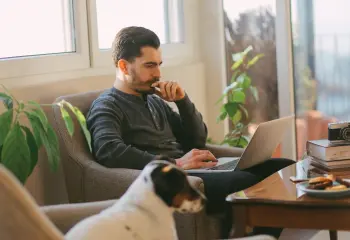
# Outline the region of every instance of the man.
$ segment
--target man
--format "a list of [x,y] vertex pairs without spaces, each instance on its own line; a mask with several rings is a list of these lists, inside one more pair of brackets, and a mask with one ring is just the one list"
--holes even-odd
[[[98,162],[107,167],[141,169],[150,161],[160,159],[169,161],[185,169],[216,166],[217,159],[205,147],[207,136],[207,128],[201,116],[182,87],[176,82],[160,81],[161,74],[160,69],[162,62],[159,39],[155,33],[142,27],[127,27],[117,33],[112,46],[113,60],[116,67],[116,79],[112,88],[107,90],[93,102],[87,117],[87,124],[92,136],[93,152]],[[243,171],[238,171],[226,173],[219,173],[197,174],[205,183],[206,194],[210,203],[209,208],[225,206],[224,201],[227,194],[241,190],[253,185],[282,168],[290,165],[294,161],[279,159],[275,159]],[[172,110],[165,101],[173,102],[178,106],[179,114]],[[236,149],[237,156],[241,155],[242,149]]]

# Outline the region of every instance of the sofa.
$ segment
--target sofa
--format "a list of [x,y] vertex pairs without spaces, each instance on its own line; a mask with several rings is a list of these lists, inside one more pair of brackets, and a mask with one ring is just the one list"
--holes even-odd
[[[63,240],[65,231],[66,232],[79,221],[87,217],[97,213],[113,204],[116,200],[87,203],[63,204],[52,206],[39,207],[31,195],[26,190],[20,182],[15,178],[13,174],[0,163],[0,239],[5,240]],[[273,240],[273,238],[266,236],[259,236],[245,239],[250,240]]]
[[[90,152],[82,131],[80,129],[79,123],[71,112],[70,113],[73,119],[75,132],[71,138],[62,119],[59,106],[55,105],[52,109],[45,110],[49,120],[56,132],[59,140],[60,154],[69,203],[85,203],[98,201],[113,200],[120,198],[130,185],[140,173],[140,170],[124,169],[115,169],[107,168],[97,163]],[[208,216],[204,211],[193,215],[175,214],[176,224],[179,238],[184,240],[191,239],[199,240],[212,239],[216,239],[221,236],[223,216]],[[54,101],[57,103],[63,100],[68,102],[80,109],[84,115],[88,112],[90,106],[93,100],[97,98],[101,91],[92,91],[83,93],[59,97]],[[234,156],[234,150],[225,147],[207,144],[207,148],[217,157],[228,156]],[[204,185],[202,179],[190,176],[189,180],[192,185],[204,192]]]

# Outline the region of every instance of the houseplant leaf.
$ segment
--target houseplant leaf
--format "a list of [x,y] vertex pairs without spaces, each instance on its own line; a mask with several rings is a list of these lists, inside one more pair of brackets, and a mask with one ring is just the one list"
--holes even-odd
[[5,140],[3,147],[1,159],[2,159],[2,164],[7,168],[24,184],[26,180],[30,173],[31,164],[30,161],[30,151],[28,145],[27,145],[25,136],[21,129],[19,124],[17,122],[10,131]]
[[46,132],[48,124],[48,120],[45,113],[42,108],[39,104],[33,101],[28,101],[28,104],[34,107],[32,110],[32,114],[33,112],[40,120]]
[[34,133],[34,137],[38,148],[39,150],[42,145],[41,132],[42,124],[40,120],[37,115],[36,115],[31,112],[24,111],[31,125],[32,129]]
[[4,142],[6,137],[10,130],[13,118],[13,109],[10,109],[0,115],[0,146],[2,146]]
[[21,126],[22,130],[26,133],[26,141],[28,146],[30,150],[30,169],[30,173],[32,172],[37,163],[38,159],[38,147],[37,147],[35,139],[32,133],[29,128],[25,126]]
[[223,92],[225,96],[230,90],[237,88],[239,84],[237,83],[239,82],[234,82],[232,83],[224,89],[224,92]]
[[70,136],[72,137],[74,132],[74,125],[72,119],[69,114],[67,110],[63,107],[65,106],[60,106],[60,109],[62,117],[65,123],[67,129]]
[[48,126],[47,133],[46,133],[42,131],[42,138],[44,147],[45,147],[48,158],[49,164],[50,162],[50,167],[55,171],[57,170],[60,158],[59,145],[58,140],[56,134],[53,129],[49,124]]
[[248,141],[245,136],[241,136],[238,140],[236,144],[238,144],[235,146],[243,148],[247,146],[248,145]]
[[250,44],[243,52],[243,55],[247,55],[249,52],[253,50],[253,48]]
[[7,109],[12,109],[13,107],[13,101],[11,97],[11,96],[8,95],[8,94],[1,92],[0,93],[0,101],[3,101],[4,104]]
[[244,103],[245,101],[246,96],[244,92],[238,91],[234,91],[233,93],[232,100],[233,102],[240,103]]
[[246,89],[250,87],[251,85],[251,78],[249,76],[245,75],[244,78],[242,85],[243,88]]
[[29,119],[33,128],[34,133],[34,137],[38,146],[44,145],[50,166],[53,171],[57,170],[58,165],[60,157],[59,150],[59,145],[57,137],[54,131],[50,125],[47,125],[47,130],[45,131],[44,127],[43,127],[40,119],[35,115],[29,115]]
[[238,104],[233,102],[228,102],[230,103],[226,103],[224,106],[225,109],[230,118],[232,118],[236,113],[238,108]]
[[226,112],[221,112],[221,113],[217,118],[217,122],[224,120],[227,116],[227,112],[225,111]]
[[249,88],[256,102],[259,101],[259,96],[258,91],[256,87],[251,86],[250,88]]
[[92,152],[91,141],[91,135],[87,127],[86,119],[84,115],[77,107],[73,106],[68,102],[64,101],[64,104],[68,106],[75,115],[79,123],[84,135],[88,145],[90,152]]
[[234,116],[231,118],[233,123],[236,125],[241,119],[242,118],[242,114],[240,110],[237,110]]
[[257,55],[248,62],[247,66],[248,68],[254,65],[258,60],[264,56],[264,54],[259,54]]
[[249,116],[247,109],[242,105],[239,105],[239,109],[243,112],[246,118],[250,117]]
[[243,58],[241,58],[241,59],[237,61],[232,65],[231,69],[234,70],[235,70],[240,67],[240,66],[243,62]]

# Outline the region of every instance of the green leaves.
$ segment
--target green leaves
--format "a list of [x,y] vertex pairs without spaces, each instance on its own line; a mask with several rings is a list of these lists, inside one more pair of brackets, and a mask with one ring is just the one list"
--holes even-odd
[[13,110],[12,109],[8,110],[0,115],[0,146],[2,146],[6,138],[6,137],[10,130],[13,119]]
[[252,59],[248,62],[247,66],[248,68],[254,65],[254,63],[255,65],[257,61],[265,55],[263,54],[259,54],[257,55]]
[[10,96],[7,94],[0,92],[0,101],[3,101],[4,104],[7,109],[12,109],[13,107],[13,102],[11,96]]
[[217,118],[217,121],[225,120],[228,116],[234,128],[230,133],[226,135],[223,144],[228,144],[232,146],[245,147],[248,142],[248,138],[242,133],[247,133],[247,127],[252,119],[249,118],[249,113],[245,105],[248,104],[252,104],[252,102],[247,100],[248,97],[252,96],[256,102],[259,101],[258,89],[252,85],[252,80],[247,71],[253,66],[265,55],[259,54],[252,56],[253,46],[249,46],[241,52],[236,53],[232,55],[233,63],[231,67],[233,71],[230,83],[224,90],[222,95],[219,99],[216,104],[222,102],[225,98],[227,102],[222,103],[220,114]]
[[61,114],[64,121],[67,129],[70,136],[72,137],[74,132],[74,125],[72,120],[69,114],[66,109],[65,109],[64,106],[60,107]]
[[[37,164],[38,160],[38,153],[41,147],[45,148],[50,168],[55,171],[58,167],[60,158],[59,145],[58,139],[54,130],[50,125],[46,115],[40,104],[33,101],[24,102],[16,100],[4,86],[1,86],[7,91],[4,93],[0,92],[0,101],[3,101],[7,110],[0,115],[0,162],[6,167],[24,184],[27,179]],[[65,123],[67,129],[70,136],[74,135],[74,123],[68,111],[63,107],[68,107],[75,115],[81,127],[88,144],[91,152],[91,137],[87,127],[85,118],[79,109],[67,102],[63,101],[57,105],[60,107],[62,117]],[[21,125],[19,121],[21,115],[25,115],[29,121],[30,127]],[[14,107],[13,101],[16,103]]]
[[26,141],[28,146],[30,150],[30,173],[32,172],[37,163],[38,159],[38,147],[36,143],[35,139],[32,133],[29,128],[25,126],[21,126],[22,130],[25,132],[26,136]]
[[[89,131],[88,130],[86,121],[85,117],[81,111],[76,107],[72,105],[69,102],[63,101],[59,103],[59,105],[61,109],[61,114],[62,112],[62,108],[64,108],[64,106],[67,106],[75,115],[77,119],[82,130],[88,145],[90,152],[92,152],[91,141],[91,135]],[[73,123],[68,112],[66,112],[68,115],[69,116],[62,114],[63,119],[64,118],[66,126],[69,132],[69,126],[71,123],[73,127]],[[72,132],[71,137],[73,134]]]
[[238,105],[237,104],[233,102],[228,102],[230,103],[227,103],[224,105],[225,109],[231,119],[236,113],[238,108]]
[[31,172],[30,169],[31,169],[30,150],[27,144],[25,136],[19,124],[15,123],[13,127],[10,131],[5,140],[1,154],[2,164],[7,168],[24,184],[27,178]]
[[48,125],[47,132],[47,134],[44,134],[44,132],[41,132],[42,142],[46,150],[47,156],[48,156],[48,160],[50,164],[51,169],[55,171],[57,170],[60,158],[60,153],[58,147],[59,144],[58,141],[57,137],[53,129],[50,125]]
[[233,102],[240,103],[244,103],[246,98],[246,96],[244,92],[239,91],[235,91],[234,93],[233,91],[232,100]]
[[32,127],[34,133],[33,137],[35,140],[36,145],[39,150],[41,146],[44,146],[48,159],[50,166],[53,171],[57,170],[58,165],[60,158],[59,145],[56,134],[55,133],[51,126],[48,123],[45,127],[42,122],[42,121],[36,112],[25,112],[29,120]]
[[48,124],[48,120],[43,110],[39,104],[33,101],[30,101],[28,102],[31,107],[33,107],[32,112],[35,116],[39,118],[41,123],[45,130],[46,132]]

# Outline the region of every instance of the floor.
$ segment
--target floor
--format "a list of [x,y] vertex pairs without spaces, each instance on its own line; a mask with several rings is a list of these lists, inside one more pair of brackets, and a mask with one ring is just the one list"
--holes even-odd
[[[285,229],[282,233],[279,239],[280,240],[329,240],[329,235],[328,231],[322,230],[323,231],[315,230],[311,230],[291,229]],[[338,234],[338,240],[349,240],[350,238],[350,232],[339,231]]]

